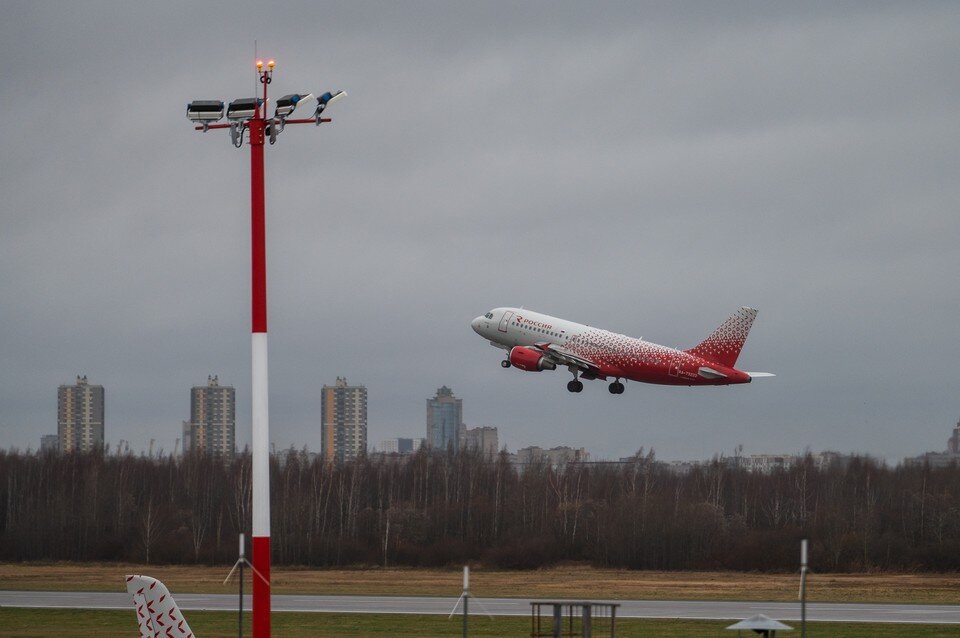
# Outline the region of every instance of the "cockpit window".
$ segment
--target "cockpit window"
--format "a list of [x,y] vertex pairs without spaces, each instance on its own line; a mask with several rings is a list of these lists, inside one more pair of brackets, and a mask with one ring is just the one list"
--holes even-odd
[[493,313],[491,312],[489,312],[485,314],[485,318],[490,319],[494,318],[493,317]]

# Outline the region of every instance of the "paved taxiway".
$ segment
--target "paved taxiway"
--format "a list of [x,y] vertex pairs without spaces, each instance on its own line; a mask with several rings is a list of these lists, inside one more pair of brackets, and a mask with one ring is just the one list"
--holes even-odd
[[[449,597],[275,595],[271,598],[273,611],[284,612],[377,613],[448,615],[458,599]],[[719,601],[665,601],[621,600],[617,617],[638,618],[668,618],[734,620],[761,613],[783,621],[799,621],[799,603]],[[945,624],[960,624],[960,605],[871,604],[807,603],[807,617],[809,621]],[[0,591],[0,607],[84,608],[91,609],[132,609],[132,602],[126,593]],[[529,599],[473,598],[471,608],[476,613],[509,616],[526,616],[530,614]],[[236,610],[237,596],[218,594],[173,594],[182,610]],[[244,608],[251,608],[248,598]]]

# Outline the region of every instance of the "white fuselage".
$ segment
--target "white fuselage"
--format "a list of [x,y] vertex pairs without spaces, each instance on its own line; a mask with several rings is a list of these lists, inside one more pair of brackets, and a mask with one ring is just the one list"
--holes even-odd
[[598,347],[609,338],[615,338],[617,342],[629,341],[632,345],[663,348],[636,338],[520,308],[507,307],[494,309],[488,313],[473,320],[472,327],[481,336],[489,340],[495,345],[508,349],[518,346],[532,346],[546,342],[566,348],[589,344]]
[[496,345],[509,349],[516,346],[531,346],[537,343],[549,342],[558,345],[563,345],[589,328],[584,325],[535,312],[516,308],[498,308],[474,320],[471,325],[476,332]]

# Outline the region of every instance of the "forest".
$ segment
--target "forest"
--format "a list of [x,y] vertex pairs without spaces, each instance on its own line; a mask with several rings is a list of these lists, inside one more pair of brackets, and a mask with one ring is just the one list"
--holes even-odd
[[[799,539],[809,538],[811,567],[822,572],[868,571],[955,571],[960,569],[960,467],[892,466],[858,456],[819,469],[810,456],[795,467],[766,474],[748,472],[720,458],[680,475],[641,449],[629,462],[512,466],[506,454],[492,459],[470,452],[421,451],[408,457],[363,458],[337,466],[295,451],[271,457],[271,541],[274,564],[313,566],[444,566],[471,562],[499,568],[532,569],[568,560],[629,569],[791,571],[797,568]],[[48,560],[228,564],[236,559],[236,534],[251,531],[251,461],[246,453],[229,460],[197,455],[155,457],[108,454],[68,454],[0,452],[0,561]]]

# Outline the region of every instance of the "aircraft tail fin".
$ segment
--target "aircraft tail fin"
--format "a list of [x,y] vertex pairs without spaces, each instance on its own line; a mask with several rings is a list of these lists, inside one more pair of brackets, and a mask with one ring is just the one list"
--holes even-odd
[[748,307],[742,307],[729,318],[708,337],[694,348],[687,350],[687,353],[709,360],[727,367],[734,367],[751,328],[758,311]]
[[137,615],[137,620],[141,638],[153,638],[160,636],[175,638],[195,638],[183,615],[164,584],[152,577],[139,575],[127,575],[126,580],[128,593],[132,596]]

